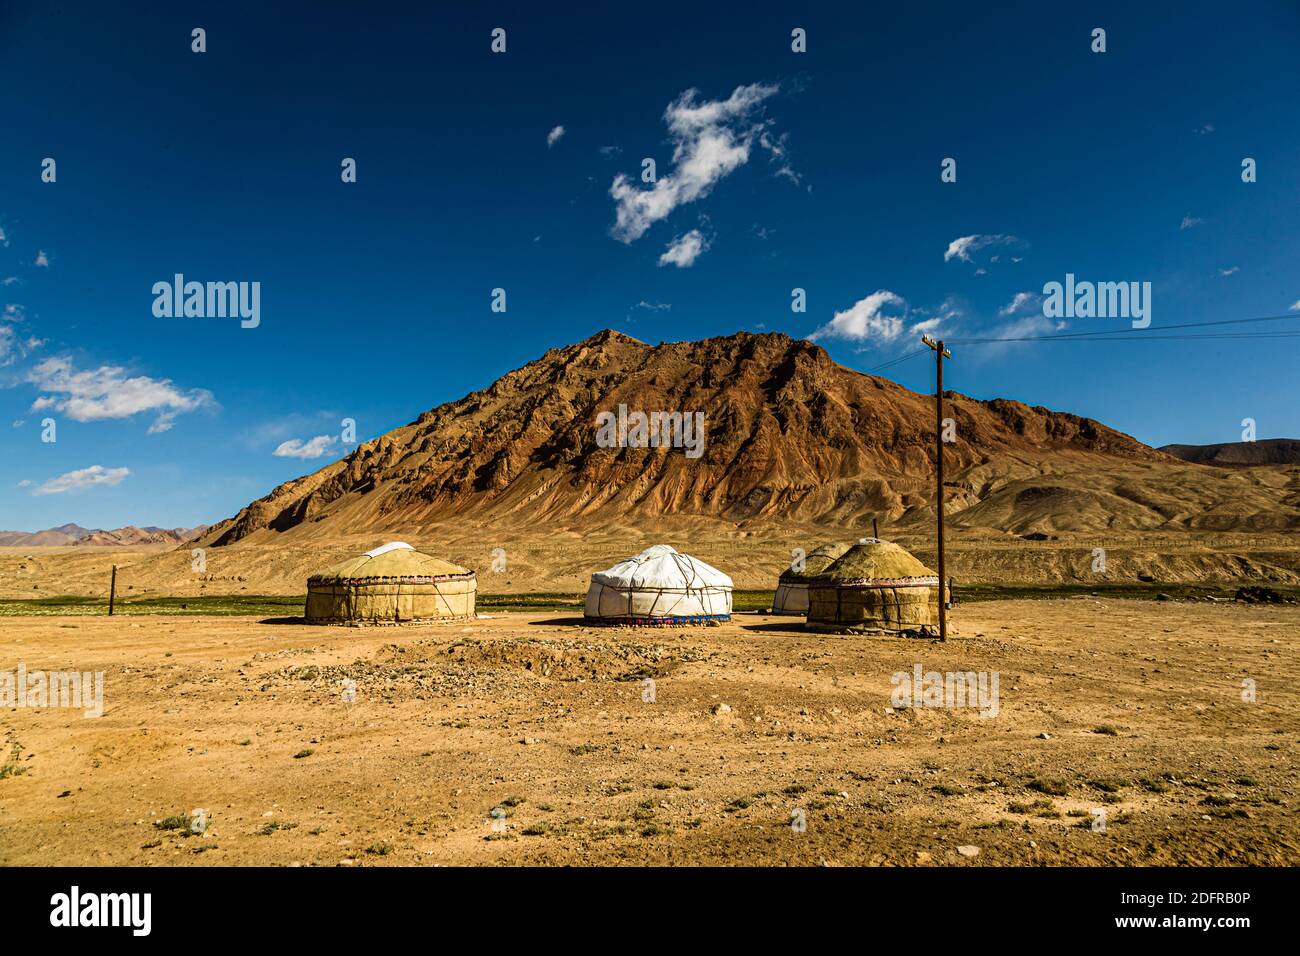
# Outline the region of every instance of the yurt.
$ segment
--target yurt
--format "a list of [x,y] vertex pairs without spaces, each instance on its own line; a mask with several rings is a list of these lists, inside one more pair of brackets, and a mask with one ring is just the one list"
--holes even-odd
[[937,576],[904,548],[878,538],[863,538],[808,583],[809,605],[806,627],[810,630],[897,633],[912,632],[927,633],[938,624],[939,581]]
[[849,548],[848,544],[830,543],[821,546],[806,555],[798,568],[792,564],[779,577],[772,608],[772,614],[804,615],[808,610],[808,581],[821,573],[834,561],[843,555]]
[[709,624],[729,620],[732,608],[733,579],[718,570],[667,545],[655,545],[592,576],[583,614],[588,621],[605,624],[656,625],[703,623]]
[[420,552],[404,542],[392,542],[319,572],[309,577],[305,616],[308,623],[375,624],[472,619],[475,613],[476,581],[474,572]]

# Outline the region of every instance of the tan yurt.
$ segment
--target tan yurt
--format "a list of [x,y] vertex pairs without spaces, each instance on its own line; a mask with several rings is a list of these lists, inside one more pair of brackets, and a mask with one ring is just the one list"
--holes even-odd
[[309,578],[305,617],[308,623],[375,624],[473,619],[475,613],[476,581],[474,572],[418,551],[405,542],[392,542],[319,572]]
[[849,544],[830,543],[818,547],[800,560],[794,561],[779,577],[772,608],[772,614],[805,615],[808,610],[808,581],[821,573],[848,550]]
[[936,574],[901,546],[875,538],[863,538],[809,582],[809,605],[806,627],[812,630],[899,633],[927,633],[938,626],[939,581]]
[[716,569],[667,545],[657,545],[592,576],[583,616],[593,623],[638,625],[711,624],[729,620],[732,609],[733,579]]

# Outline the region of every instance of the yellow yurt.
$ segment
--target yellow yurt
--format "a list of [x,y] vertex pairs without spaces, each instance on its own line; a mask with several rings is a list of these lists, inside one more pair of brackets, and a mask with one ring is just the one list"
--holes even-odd
[[809,582],[809,605],[806,627],[811,630],[898,633],[927,633],[938,626],[939,581],[936,574],[901,546],[875,538],[863,538]]
[[801,559],[796,559],[779,577],[772,608],[772,614],[806,615],[809,606],[808,583],[848,550],[849,544],[829,543],[816,548]]
[[314,574],[309,578],[305,617],[308,623],[374,624],[473,619],[475,614],[476,580],[474,572],[418,551],[405,542],[392,542]]

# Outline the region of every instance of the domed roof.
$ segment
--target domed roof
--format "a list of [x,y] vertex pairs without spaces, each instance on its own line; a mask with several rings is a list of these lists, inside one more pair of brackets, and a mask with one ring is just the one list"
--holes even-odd
[[682,590],[708,588],[732,589],[733,583],[730,577],[698,559],[679,553],[669,545],[655,545],[636,555],[617,563],[605,571],[593,573],[592,582],[616,588],[659,590]]
[[937,575],[901,546],[875,538],[862,538],[814,579],[813,584],[847,585],[889,581],[918,586],[938,584]]
[[789,567],[779,575],[779,581],[785,583],[806,581],[820,574],[831,564],[849,549],[849,544],[833,542],[822,545],[806,555],[804,561],[804,568],[800,571],[796,571],[793,567]]
[[421,583],[457,577],[473,576],[473,571],[418,551],[405,542],[392,542],[383,546],[336,564],[309,577],[308,584],[341,583],[365,581],[395,581],[411,583]]

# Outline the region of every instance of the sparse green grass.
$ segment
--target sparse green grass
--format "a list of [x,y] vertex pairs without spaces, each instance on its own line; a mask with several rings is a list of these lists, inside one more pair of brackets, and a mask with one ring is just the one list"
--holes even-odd
[[154,827],[161,830],[172,831],[179,830],[188,832],[190,820],[188,815],[183,813],[174,815],[154,821]]
[[284,830],[291,830],[297,828],[298,824],[296,822],[284,821],[269,821],[261,826],[257,831],[258,835],[268,836],[277,831]]
[[1114,727],[1108,724],[1102,724],[1094,728],[1092,732],[1096,734],[1110,736],[1119,736],[1120,732]]
[[1043,778],[1035,778],[1026,784],[1026,788],[1050,796],[1063,797],[1069,795],[1069,787],[1067,782],[1059,779]]
[[[229,616],[260,615],[266,617],[301,617],[305,604],[305,596],[245,595],[217,595],[190,597],[124,597],[119,594],[114,605],[114,616],[166,615]],[[90,597],[64,595],[29,599],[0,599],[0,616],[107,616],[107,597]]]
[[1052,800],[1045,798],[1041,798],[1029,803],[1014,801],[1008,805],[1008,812],[1048,819],[1060,818],[1061,814],[1056,808]]
[[392,844],[385,842],[377,842],[367,847],[364,852],[368,855],[377,856],[386,856],[390,854],[394,848]]
[[963,795],[966,791],[961,787],[941,783],[935,785],[932,789],[936,792],[944,796],[954,796]]

